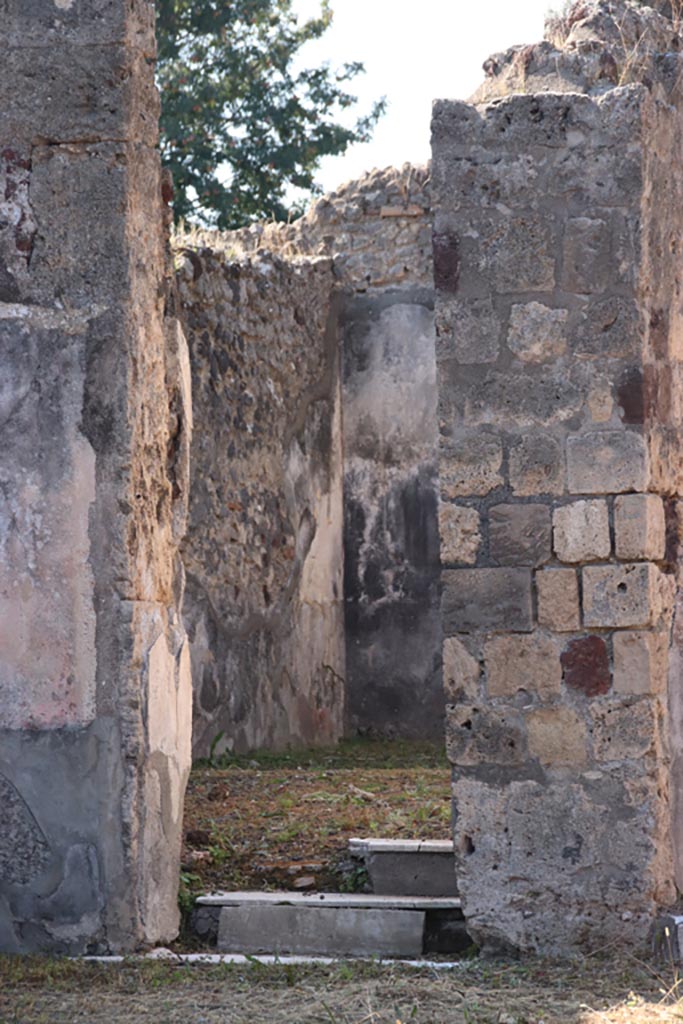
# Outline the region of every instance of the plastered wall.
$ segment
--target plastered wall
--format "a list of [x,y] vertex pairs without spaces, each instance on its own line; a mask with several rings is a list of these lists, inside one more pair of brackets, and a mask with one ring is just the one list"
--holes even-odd
[[183,587],[176,554],[186,518],[190,391],[183,335],[169,312],[174,284],[166,260],[157,136],[158,99],[153,85],[154,8],[147,0],[55,4],[50,0],[7,0],[2,6],[3,59],[0,72],[0,432],[0,950],[11,952],[46,950],[72,953],[134,950],[142,942],[168,941],[176,935],[178,870],[184,788],[190,763],[191,693],[188,650],[179,611]]

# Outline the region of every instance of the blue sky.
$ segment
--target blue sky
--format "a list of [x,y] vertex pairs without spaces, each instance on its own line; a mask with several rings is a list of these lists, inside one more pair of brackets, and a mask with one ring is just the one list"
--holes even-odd
[[[373,100],[385,94],[390,105],[371,143],[351,148],[344,157],[326,159],[318,179],[327,191],[371,168],[422,162],[429,158],[429,124],[431,103],[434,98],[467,98],[482,80],[481,63],[491,54],[515,44],[537,42],[542,36],[544,15],[561,4],[560,0],[406,0],[402,3],[385,0],[331,0],[335,22],[322,39],[308,45],[302,53],[305,64],[312,65],[327,60],[334,66],[355,59],[365,63],[366,74],[355,79],[354,90],[359,95],[361,109],[368,110]],[[318,0],[293,0],[294,11],[303,19],[319,11]]]

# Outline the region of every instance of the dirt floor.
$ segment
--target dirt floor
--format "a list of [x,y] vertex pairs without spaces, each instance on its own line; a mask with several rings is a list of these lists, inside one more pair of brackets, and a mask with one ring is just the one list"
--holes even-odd
[[223,1024],[654,1024],[683,1021],[683,1007],[675,974],[671,969],[643,964],[626,956],[615,959],[587,958],[578,963],[560,965],[540,960],[516,963],[485,963],[473,961],[448,972],[344,963],[331,967],[259,966],[181,967],[155,962],[133,963],[115,966],[0,957],[0,1024]]
[[[347,961],[331,966],[259,965],[187,966],[151,960],[104,965],[39,958],[0,957],[0,1024],[374,1024],[655,1024],[683,1021],[683,983],[673,965],[646,964],[626,953],[609,957],[597,956],[562,964],[536,959],[507,963],[471,959],[451,970],[420,969]],[[347,840],[353,836],[448,838],[450,814],[449,773],[440,745],[357,742],[340,745],[335,751],[253,756],[194,768],[187,801],[182,900],[188,910],[194,891],[221,888],[362,888],[365,879],[346,855]],[[195,944],[186,936],[173,946],[179,951]]]
[[186,801],[183,864],[183,898],[187,903],[194,892],[221,889],[313,889],[325,891],[353,891],[363,888],[363,874],[347,857],[348,838],[375,836],[399,838],[450,838],[450,776],[442,744],[355,741],[343,743],[333,750],[280,755],[262,754],[234,760],[223,759],[216,765],[200,764],[192,771]]

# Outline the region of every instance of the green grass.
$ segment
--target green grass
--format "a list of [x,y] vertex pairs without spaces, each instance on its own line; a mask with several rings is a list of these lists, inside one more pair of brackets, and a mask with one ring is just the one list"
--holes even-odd
[[370,740],[361,738],[341,741],[336,747],[293,749],[280,752],[258,751],[238,756],[223,754],[210,760],[199,760],[194,767],[198,769],[209,767],[222,768],[250,768],[273,771],[284,768],[320,768],[322,779],[324,770],[337,769],[376,768],[407,768],[411,767],[436,768],[448,768],[444,743],[436,741],[384,740]]

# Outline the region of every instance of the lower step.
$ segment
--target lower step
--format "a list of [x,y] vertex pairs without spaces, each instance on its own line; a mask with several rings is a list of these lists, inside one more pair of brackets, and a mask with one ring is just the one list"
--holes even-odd
[[458,899],[378,896],[374,894],[316,894],[235,892],[214,894],[199,898],[195,919],[198,931],[206,937],[213,920],[217,929],[217,949],[222,952],[315,954],[333,956],[370,956],[413,957],[428,953],[461,953],[471,945]]

